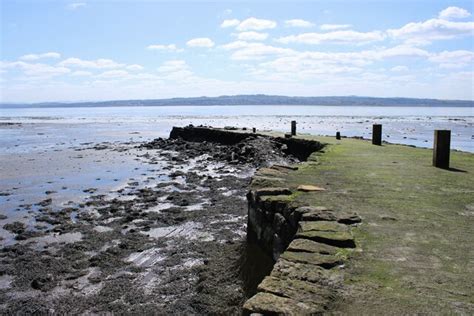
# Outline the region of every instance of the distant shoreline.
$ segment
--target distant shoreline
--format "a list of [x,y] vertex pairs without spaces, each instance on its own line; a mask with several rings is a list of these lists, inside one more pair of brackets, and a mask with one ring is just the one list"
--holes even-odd
[[260,95],[238,95],[236,96],[202,97],[181,98],[142,100],[124,100],[92,102],[70,102],[18,103],[1,103],[0,108],[60,108],[83,107],[140,107],[163,106],[353,106],[376,107],[474,107],[474,101],[466,100],[448,100],[428,99],[406,98],[381,98],[371,97],[349,96],[335,97],[337,96],[321,97],[296,97],[282,96]]

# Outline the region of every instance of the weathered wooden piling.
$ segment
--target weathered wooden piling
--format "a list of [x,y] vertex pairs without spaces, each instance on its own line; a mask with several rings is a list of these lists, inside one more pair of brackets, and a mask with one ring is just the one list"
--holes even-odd
[[450,156],[450,150],[451,130],[434,130],[433,157],[433,166],[440,168],[447,169],[449,168]]
[[372,144],[377,145],[382,145],[382,125],[380,124],[373,124],[372,139]]
[[336,139],[338,140],[342,139],[341,138],[340,132],[336,132]]
[[296,136],[296,121],[291,121],[291,134],[292,136]]
[[252,132],[255,133],[256,133],[256,128],[254,128],[256,127],[252,128]]

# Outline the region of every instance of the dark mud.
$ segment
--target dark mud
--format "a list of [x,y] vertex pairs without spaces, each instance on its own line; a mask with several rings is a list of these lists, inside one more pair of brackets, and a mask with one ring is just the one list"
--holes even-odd
[[[53,197],[38,201],[36,205],[23,205],[20,210],[33,213],[33,220],[27,224],[16,222],[8,224],[3,228],[14,234],[15,241],[3,244],[0,254],[0,314],[58,313],[92,313],[111,312],[119,314],[239,314],[247,292],[249,269],[247,264],[249,251],[246,245],[247,202],[245,198],[250,178],[256,168],[276,162],[281,163],[295,162],[296,158],[286,155],[284,145],[271,139],[254,136],[232,145],[223,145],[204,142],[196,143],[175,139],[158,139],[138,146],[137,161],[157,167],[147,173],[139,174],[126,185],[112,194],[97,194],[92,186],[83,189],[91,195],[83,201],[56,205]],[[108,151],[127,151],[132,147],[113,143],[101,143],[92,146],[106,155]],[[49,196],[59,195],[53,192]]]

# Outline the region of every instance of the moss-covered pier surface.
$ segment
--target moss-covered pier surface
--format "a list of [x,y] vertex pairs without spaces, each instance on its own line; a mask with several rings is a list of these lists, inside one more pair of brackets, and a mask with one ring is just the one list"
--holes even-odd
[[[432,150],[389,144],[376,146],[365,140],[301,135],[295,137],[327,144],[323,149],[310,155],[307,161],[292,168],[276,166],[259,170],[253,179],[249,195],[249,238],[257,239],[264,249],[277,260],[270,275],[260,283],[257,294],[245,303],[244,310],[249,313],[311,314],[323,312],[360,315],[369,314],[474,314],[474,154],[451,151],[451,170],[432,167]],[[274,133],[266,135],[282,136]]]

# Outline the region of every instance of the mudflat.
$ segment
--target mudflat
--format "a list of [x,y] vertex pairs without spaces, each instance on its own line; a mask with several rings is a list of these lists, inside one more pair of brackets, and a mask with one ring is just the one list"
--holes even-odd
[[[9,161],[12,167],[7,175],[15,179],[15,172],[24,173],[20,183],[9,182],[7,176],[2,186],[2,198],[5,202],[1,220],[3,231],[0,258],[0,309],[2,313],[96,313],[104,312],[188,314],[211,313],[239,313],[246,297],[245,283],[241,275],[246,259],[246,227],[247,203],[245,197],[251,176],[256,168],[274,163],[293,163],[299,160],[284,153],[283,145],[271,139],[256,135],[235,144],[223,145],[207,142],[190,142],[179,139],[158,139],[148,142],[88,143],[53,153],[49,152],[23,157],[17,161]],[[74,188],[54,189],[56,168],[74,171],[77,176]],[[52,183],[34,183],[32,195],[18,193],[36,173],[44,178],[44,173],[51,173]],[[29,159],[35,159],[28,170],[20,167]],[[89,177],[100,173],[100,180]]]

